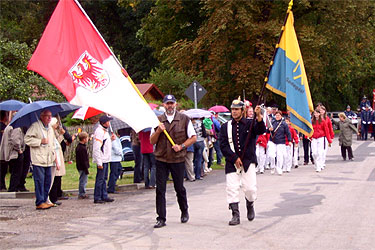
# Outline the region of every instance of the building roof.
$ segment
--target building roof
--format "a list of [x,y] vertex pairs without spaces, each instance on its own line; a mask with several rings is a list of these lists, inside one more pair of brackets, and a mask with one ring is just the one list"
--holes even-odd
[[163,99],[164,95],[156,86],[155,84],[149,83],[144,83],[140,84],[135,84],[143,96],[145,96],[148,94],[152,95],[155,99]]

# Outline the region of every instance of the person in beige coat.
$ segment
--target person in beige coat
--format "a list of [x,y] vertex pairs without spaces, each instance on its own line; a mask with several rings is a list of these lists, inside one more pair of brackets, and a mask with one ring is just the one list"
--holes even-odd
[[51,167],[53,167],[56,159],[55,149],[54,132],[50,124],[52,117],[51,112],[47,109],[42,112],[40,116],[40,120],[33,123],[27,131],[25,137],[25,142],[30,148],[30,152],[31,160],[33,168],[33,175],[35,187],[36,205],[36,209],[47,209],[54,205],[47,204],[48,195],[51,183]]
[[13,127],[8,125],[5,129],[2,141],[0,146],[1,152],[0,156],[0,160],[8,162],[10,167],[11,173],[10,183],[9,187],[8,192],[15,192],[19,191],[22,176],[23,166],[23,153],[25,149],[24,134],[21,128],[17,128],[13,129]]

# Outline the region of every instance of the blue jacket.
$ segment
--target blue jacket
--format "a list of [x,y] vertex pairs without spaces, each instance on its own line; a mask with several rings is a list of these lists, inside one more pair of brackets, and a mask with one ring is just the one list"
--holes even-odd
[[[270,132],[271,136],[270,137],[270,141],[274,142],[276,144],[285,144],[286,142],[286,137],[290,143],[291,140],[292,142],[291,134],[288,126],[285,121],[282,120],[282,119],[278,121],[275,119],[272,121],[273,131]],[[279,127],[279,123],[281,123],[280,125]]]
[[372,120],[372,115],[370,110],[366,111],[367,110],[362,110],[361,114],[360,118],[361,116],[361,123],[364,124],[371,124]]

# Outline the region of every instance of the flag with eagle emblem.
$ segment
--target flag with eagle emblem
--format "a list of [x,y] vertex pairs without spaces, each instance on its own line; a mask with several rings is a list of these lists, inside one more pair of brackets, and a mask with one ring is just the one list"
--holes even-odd
[[127,123],[136,131],[151,127],[157,127],[159,123],[157,117],[143,98],[127,73],[122,67],[96,28],[78,2],[74,0],[60,0],[48,23],[36,49],[29,62],[27,69],[37,72],[60,90],[70,103],[78,105],[93,107],[116,117]]

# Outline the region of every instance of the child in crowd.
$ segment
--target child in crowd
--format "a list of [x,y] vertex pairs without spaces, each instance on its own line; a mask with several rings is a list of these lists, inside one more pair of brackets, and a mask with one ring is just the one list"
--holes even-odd
[[116,193],[115,188],[117,180],[119,177],[121,173],[122,167],[121,163],[123,155],[122,152],[122,147],[120,139],[114,134],[111,135],[112,145],[111,153],[110,170],[110,176],[108,181],[108,185],[107,192],[110,193]]
[[267,155],[266,154],[267,145],[270,135],[269,133],[264,133],[264,134],[259,136],[256,143],[256,153],[258,164],[257,169],[259,170],[260,174],[264,174],[264,170],[265,168]]
[[86,194],[86,186],[88,178],[89,170],[88,172],[89,164],[89,159],[86,144],[88,142],[89,138],[88,134],[85,132],[80,132],[78,135],[79,143],[76,148],[76,163],[77,171],[78,169],[80,175],[79,180],[79,194],[78,198],[81,199],[85,199],[89,197]]
[[[298,136],[295,130],[291,125],[290,118],[288,117],[286,118],[285,119],[285,123],[286,122],[290,131],[292,141],[286,143],[286,157],[283,166],[283,172],[287,172],[288,173],[290,172],[294,161],[293,158],[293,154],[294,150],[296,153],[298,149],[298,143],[299,141]],[[298,166],[298,161],[297,164]]]

